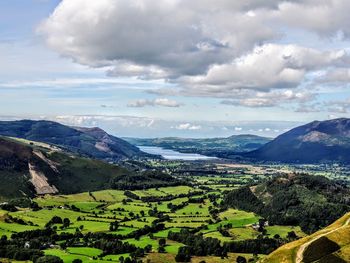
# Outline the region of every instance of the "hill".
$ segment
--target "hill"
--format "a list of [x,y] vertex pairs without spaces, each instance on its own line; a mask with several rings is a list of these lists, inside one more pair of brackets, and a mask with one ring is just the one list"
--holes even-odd
[[333,181],[321,176],[314,176],[306,174],[290,174],[276,177],[258,185],[250,187],[246,186],[232,191],[227,194],[224,200],[224,205],[254,212],[262,216],[268,220],[270,224],[281,225],[299,225],[304,232],[309,233],[315,232],[321,228],[326,226],[350,210],[350,189],[342,184]]
[[350,213],[348,213],[329,226],[311,235],[285,245],[279,248],[259,262],[264,263],[300,263],[302,262],[309,263],[313,262],[318,263],[341,263],[350,262]]
[[98,128],[83,128],[66,126],[56,122],[46,121],[20,120],[22,121],[0,121],[0,135],[4,136],[22,138],[34,141],[43,142],[59,146],[69,151],[89,157],[101,159],[107,161],[115,161],[126,158],[131,158],[146,155],[136,147],[121,139],[111,135]]
[[164,148],[169,149],[175,150],[184,153],[196,153],[209,156],[213,156],[223,158],[228,158],[232,155],[234,155],[238,152],[247,152],[252,151],[259,148],[271,140],[270,138],[263,137],[247,134],[249,135],[235,135],[225,138],[204,138],[200,139],[188,138],[168,137],[164,138],[144,139],[138,138],[123,138],[133,145],[144,146],[156,146]]
[[310,123],[293,129],[279,136],[259,149],[244,155],[244,156],[263,161],[271,161],[291,163],[308,163],[331,162],[350,163],[350,119],[343,118],[324,121],[315,121]]
[[4,137],[0,137],[0,200],[6,200],[26,196],[30,197],[40,194],[55,194],[60,193],[64,194],[98,190],[110,188],[119,189],[141,189],[151,187],[177,184],[177,181],[170,176],[153,171],[143,172],[135,171],[131,171],[116,165],[109,164],[99,160],[79,157],[65,152],[56,147],[30,141],[10,139]]

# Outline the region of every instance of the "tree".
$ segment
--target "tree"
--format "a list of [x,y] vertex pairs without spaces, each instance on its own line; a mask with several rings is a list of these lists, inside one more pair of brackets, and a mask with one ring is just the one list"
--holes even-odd
[[70,220],[68,218],[64,218],[63,221],[63,227],[66,228],[70,226]]
[[36,260],[35,263],[63,263],[63,260],[56,256],[48,255],[41,257]]
[[166,240],[164,238],[160,238],[162,239],[159,239],[158,244],[159,242],[159,246],[164,247],[166,244]]
[[191,260],[191,255],[189,247],[185,246],[186,247],[180,247],[178,253],[175,258],[175,261],[178,262],[190,262]]
[[74,263],[81,263],[84,262],[80,259],[75,259],[71,262]]
[[247,261],[245,257],[239,256],[238,256],[236,260],[237,263],[246,263]]
[[158,253],[165,253],[166,252],[164,246],[159,246],[158,249]]

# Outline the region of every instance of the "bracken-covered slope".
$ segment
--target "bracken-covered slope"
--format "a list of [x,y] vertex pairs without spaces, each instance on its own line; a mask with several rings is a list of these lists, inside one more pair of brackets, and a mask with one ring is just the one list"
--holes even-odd
[[109,164],[99,160],[80,157],[63,151],[56,147],[41,143],[19,139],[0,137],[0,201],[27,196],[30,197],[40,194],[55,194],[60,193],[65,194],[74,193],[112,188],[121,189],[154,187],[159,186],[173,185],[178,183],[174,178],[165,174],[160,174],[150,172],[146,173],[144,172],[130,171],[120,166]]
[[79,128],[66,126],[56,122],[46,121],[20,120],[22,121],[0,121],[0,135],[21,138],[57,145],[70,151],[90,157],[101,159],[107,161],[115,161],[126,158],[138,157],[145,155],[138,148],[121,139],[111,135],[98,128]]
[[245,155],[247,157],[262,161],[271,161],[291,163],[303,163],[334,162],[350,163],[350,119],[342,118],[338,119],[323,121],[315,121],[310,123],[293,129],[279,136],[275,139],[258,149]]
[[285,245],[279,248],[259,262],[262,263],[338,263],[343,263],[350,262],[350,213],[348,213],[329,226],[311,235]]

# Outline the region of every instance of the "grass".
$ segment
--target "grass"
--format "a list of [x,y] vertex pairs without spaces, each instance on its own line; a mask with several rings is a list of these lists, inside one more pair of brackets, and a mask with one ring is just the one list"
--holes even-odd
[[70,254],[82,255],[86,256],[91,257],[96,257],[100,255],[103,251],[99,249],[87,247],[69,247],[65,250]]
[[221,213],[219,217],[224,221],[228,223],[232,223],[234,228],[235,227],[240,227],[252,224],[258,222],[259,218],[259,216],[258,216],[253,213],[235,209],[228,209],[228,210]]
[[267,234],[269,234],[271,238],[272,237],[277,234],[281,237],[284,238],[286,238],[288,234],[288,232],[294,231],[298,237],[303,237],[307,235],[301,230],[299,226],[280,226],[276,225],[274,226],[267,226],[265,229],[267,230]]
[[[346,221],[350,219],[350,213],[348,213],[339,219],[329,226],[323,229],[318,231],[313,234],[287,244],[279,248],[273,252],[262,261],[264,263],[266,262],[271,263],[287,263],[295,261],[296,253],[300,246],[323,235],[328,238],[332,241],[338,244],[343,247],[349,246],[350,234],[350,226],[343,227]],[[350,249],[344,248],[345,253],[344,257],[350,257]],[[343,249],[341,247],[340,254]]]
[[158,232],[154,234],[154,236],[160,238],[164,238],[168,237],[168,233],[171,232],[180,232],[181,230],[181,228],[168,228],[170,229],[163,230]]

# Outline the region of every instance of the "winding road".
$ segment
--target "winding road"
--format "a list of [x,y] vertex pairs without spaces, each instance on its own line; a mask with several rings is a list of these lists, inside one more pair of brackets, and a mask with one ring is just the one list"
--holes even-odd
[[312,243],[318,239],[322,237],[332,233],[339,230],[340,229],[345,227],[349,225],[350,223],[350,216],[343,225],[337,228],[326,232],[311,239],[311,240],[300,246],[297,252],[295,263],[299,263],[303,262],[303,255],[307,247]]

